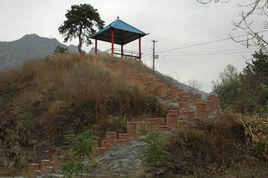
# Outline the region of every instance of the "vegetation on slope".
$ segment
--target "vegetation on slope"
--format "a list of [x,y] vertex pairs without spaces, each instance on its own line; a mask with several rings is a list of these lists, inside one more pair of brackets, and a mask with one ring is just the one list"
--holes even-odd
[[219,81],[215,83],[214,87],[214,91],[220,98],[223,109],[226,109],[241,113],[248,113],[252,114],[257,113],[268,116],[268,55],[260,50],[253,55],[253,60],[247,63],[247,65],[244,69],[243,72],[239,73],[237,71],[233,66],[229,65],[227,67],[223,73],[221,73]]
[[127,72],[141,73],[145,75],[152,75],[152,71],[136,61],[124,60],[109,57],[105,56],[101,57],[83,57],[76,55],[59,55],[52,58],[48,58],[35,63],[25,65],[21,68],[4,72],[0,76],[0,167],[5,167],[5,171],[14,168],[18,168],[34,160],[38,160],[44,156],[44,151],[49,150],[64,143],[64,135],[75,133],[79,133],[90,130],[100,137],[108,130],[124,132],[126,119],[160,116],[164,116],[165,112],[159,104],[156,97],[149,93],[142,84],[134,81],[127,77]]
[[[212,120],[195,120],[185,127],[181,129],[174,130],[170,138],[168,146],[162,148],[164,152],[168,149],[168,153],[161,165],[157,164],[157,157],[149,162],[145,160],[145,171],[152,173],[148,176],[156,176],[163,175],[169,177],[173,177],[174,175],[194,177],[268,177],[267,165],[268,161],[268,109],[268,85],[267,81],[268,77],[268,55],[260,50],[253,55],[253,60],[249,62],[242,72],[239,74],[233,66],[228,65],[226,69],[220,76],[220,80],[214,84],[214,92],[221,98],[221,109],[222,113],[216,118]],[[161,152],[152,143],[147,148],[147,155],[154,156],[154,152]],[[165,140],[161,140],[161,135],[154,134],[157,138],[151,140],[160,140],[159,142],[168,142]]]
[[[166,108],[159,104],[156,93],[149,89],[146,81],[151,77],[156,77],[163,82],[168,82],[152,71],[138,62],[129,60],[123,60],[107,56],[83,56],[63,54],[26,65],[21,68],[4,72],[0,76],[0,166],[9,171],[15,168],[20,168],[28,163],[45,157],[45,151],[65,144],[65,135],[82,133],[86,131],[90,131],[100,138],[108,130],[120,132],[124,132],[127,120],[149,117],[160,117],[166,115]],[[160,175],[169,176],[178,175],[182,176],[211,177],[267,177],[268,140],[266,107],[267,103],[265,92],[267,87],[266,68],[261,67],[267,62],[267,57],[262,54],[240,74],[232,75],[231,69],[226,73],[220,82],[215,85],[215,92],[222,98],[222,109],[231,111],[213,120],[193,121],[181,129],[175,130],[167,137],[161,133],[148,133],[147,145],[149,149],[145,150],[143,158],[145,171],[152,173],[148,176],[156,176]],[[231,114],[233,112],[248,113],[252,115]],[[146,79],[139,80],[139,74],[143,75]],[[255,98],[249,94],[256,91]],[[261,115],[253,115],[257,112]]]
[[[175,130],[167,137],[163,137],[163,133],[157,133],[153,130],[151,134],[146,134],[146,140],[157,140],[158,143],[162,143],[161,147],[155,146],[155,142],[146,142],[149,144],[145,150],[146,154],[142,156],[146,158],[144,162],[144,170],[138,172],[151,177],[156,177],[161,175],[165,177],[183,176],[188,177],[267,177],[268,175],[267,167],[268,159],[268,134],[267,130],[268,124],[267,119],[256,116],[254,117],[247,117],[240,115],[235,115],[228,113],[220,115],[216,120],[198,120],[194,121],[185,127],[180,129]],[[162,153],[160,158],[156,153]]]
[[[158,170],[164,170],[163,174],[171,176],[176,175],[185,175],[197,177],[268,177],[267,167],[268,155],[268,109],[268,92],[267,94],[268,85],[267,81],[268,77],[268,55],[262,51],[254,53],[252,61],[248,63],[242,72],[238,73],[234,67],[230,65],[225,70],[220,76],[220,80],[214,84],[214,91],[221,99],[222,114],[214,120],[194,121],[183,129],[177,130],[173,133],[169,146],[167,147],[169,155],[166,160]],[[148,170],[154,170],[151,165]],[[151,172],[156,174],[156,171]]]

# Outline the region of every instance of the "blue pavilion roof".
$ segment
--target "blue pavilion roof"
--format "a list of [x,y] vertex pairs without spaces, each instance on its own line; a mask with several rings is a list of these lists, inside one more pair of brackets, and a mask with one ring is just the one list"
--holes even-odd
[[118,18],[118,19],[113,22],[96,33],[90,38],[101,40],[102,41],[111,42],[111,30],[114,30],[115,32],[115,43],[118,44],[124,45],[133,41],[139,38],[147,35],[147,34],[140,30],[134,27],[123,21]]

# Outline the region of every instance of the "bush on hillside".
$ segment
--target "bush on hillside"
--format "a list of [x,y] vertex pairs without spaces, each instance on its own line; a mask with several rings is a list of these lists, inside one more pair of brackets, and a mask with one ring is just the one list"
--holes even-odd
[[169,140],[168,135],[156,129],[152,129],[146,132],[145,132],[143,136],[144,136],[143,140],[146,144],[145,148],[142,151],[141,158],[143,162],[144,166],[148,168],[147,171],[153,175],[158,176],[164,173],[167,165],[167,159],[168,155],[167,146],[169,144]]
[[81,178],[83,174],[89,167],[89,166],[93,164],[93,160],[92,155],[91,155],[97,144],[96,138],[90,133],[89,132],[85,132],[80,134],[74,135],[67,135],[66,138],[66,145],[63,146],[63,150],[60,155],[59,158],[60,163],[62,164],[61,169],[63,173],[65,178],[71,178],[79,175]]
[[[266,156],[267,152],[267,118],[255,118],[238,115],[234,115],[230,113],[224,113],[214,120],[196,120],[189,124],[183,128],[173,130],[168,140],[164,139],[164,142],[169,144],[158,143],[156,148],[161,148],[158,152],[147,150],[154,158],[161,158],[156,156],[157,154],[166,156],[159,169],[156,169],[151,175],[157,172],[156,170],[162,170],[163,175],[167,177],[181,176],[198,177],[211,177],[246,176],[251,175],[254,177],[260,175],[268,175],[267,166],[268,160]],[[151,166],[149,170],[154,170],[154,164],[146,164]],[[151,159],[149,162],[154,163]],[[247,171],[244,170],[246,166]],[[251,138],[254,137],[255,141]]]
[[187,128],[178,130],[174,133],[172,142],[171,142],[169,151],[170,153],[169,165],[172,173],[177,174],[193,174],[199,170],[209,173],[224,174],[229,171],[242,165],[248,166],[252,168],[257,164],[261,166],[265,169],[265,157],[257,150],[257,145],[250,141],[246,129],[241,121],[238,117],[229,114],[225,114],[218,117],[217,120],[201,121],[197,121],[187,127]]

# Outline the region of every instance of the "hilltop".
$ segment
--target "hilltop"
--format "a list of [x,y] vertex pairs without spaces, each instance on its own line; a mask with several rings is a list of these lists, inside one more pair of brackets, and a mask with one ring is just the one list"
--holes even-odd
[[67,48],[71,53],[76,53],[78,52],[77,47],[73,45],[67,46],[61,43],[56,39],[55,38],[51,38],[41,37],[36,34],[28,34],[17,40],[9,42],[0,42],[0,71],[6,69],[18,66],[26,63],[36,59],[43,58],[52,54],[56,47],[59,46]]
[[[141,119],[148,117],[161,117],[166,115],[168,107],[165,101],[172,104],[176,107],[176,101],[172,101],[170,97],[161,95],[157,90],[157,81],[164,85],[172,87],[172,84],[156,75],[153,71],[137,61],[115,58],[108,56],[84,56],[67,54],[52,57],[30,63],[16,69],[7,71],[0,73],[0,148],[0,165],[7,167],[18,167],[42,158],[46,150],[52,149],[64,143],[64,135],[72,133],[78,133],[87,130],[92,130],[97,136],[102,137],[106,131],[112,130],[113,131],[124,132],[126,129],[126,121]],[[154,85],[149,83],[155,81]]]

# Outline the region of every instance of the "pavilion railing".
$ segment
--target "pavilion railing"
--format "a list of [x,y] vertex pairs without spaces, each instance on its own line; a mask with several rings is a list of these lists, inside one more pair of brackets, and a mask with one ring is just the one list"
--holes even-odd
[[[123,50],[123,57],[133,58],[136,59],[140,59],[140,55],[137,51],[127,50]],[[121,49],[115,48],[114,51],[114,55],[118,56],[122,56],[121,51]],[[106,52],[111,54],[112,53],[112,49],[108,49],[107,51],[106,49]]]

